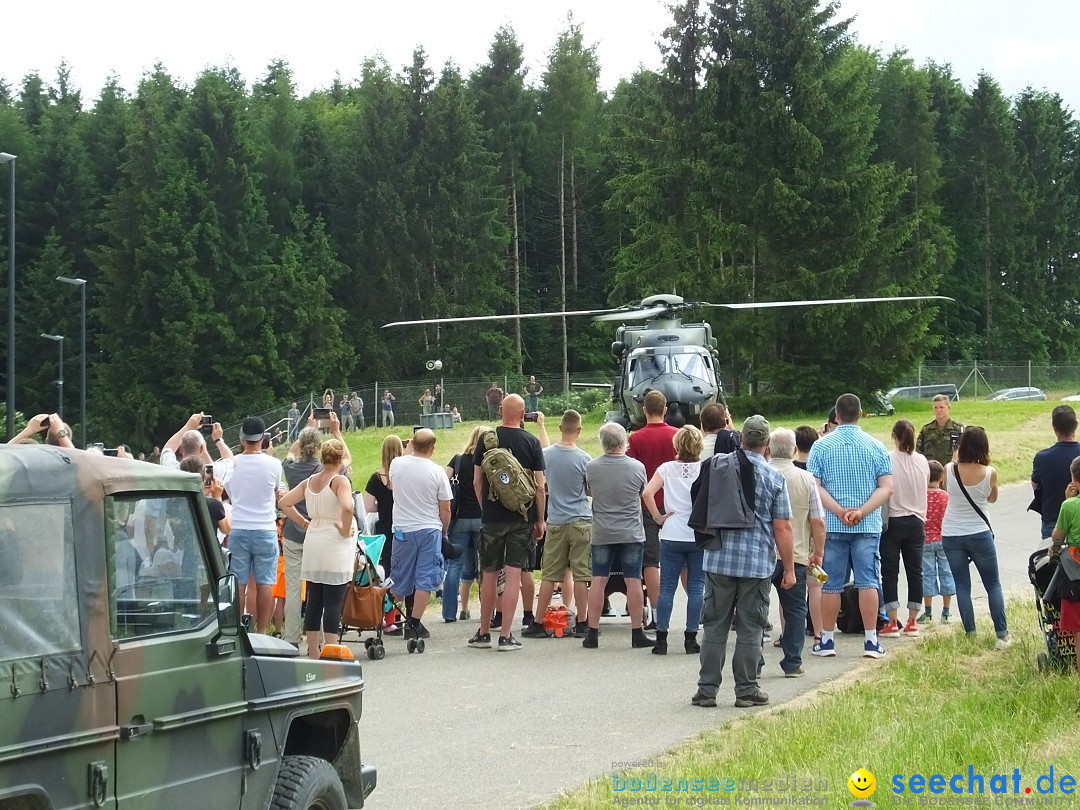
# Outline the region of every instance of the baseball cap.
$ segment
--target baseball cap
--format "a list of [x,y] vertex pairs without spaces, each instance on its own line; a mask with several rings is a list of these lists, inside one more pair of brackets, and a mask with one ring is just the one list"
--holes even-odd
[[771,430],[769,422],[763,416],[755,414],[749,417],[744,421],[742,431],[742,437],[749,439],[755,439],[759,442],[763,443],[768,441]]
[[265,424],[261,418],[257,417],[249,417],[243,421],[241,429],[241,440],[249,442],[261,441],[266,429]]

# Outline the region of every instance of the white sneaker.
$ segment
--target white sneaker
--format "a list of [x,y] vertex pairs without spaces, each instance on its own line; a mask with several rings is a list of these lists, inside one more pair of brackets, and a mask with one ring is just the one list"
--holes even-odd
[[1013,644],[1011,637],[1007,636],[1003,638],[999,638],[995,644],[995,650],[1004,650],[1009,648]]

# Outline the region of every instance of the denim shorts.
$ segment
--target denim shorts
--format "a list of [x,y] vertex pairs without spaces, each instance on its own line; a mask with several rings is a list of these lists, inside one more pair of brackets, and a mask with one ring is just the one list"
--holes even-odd
[[842,592],[848,578],[848,570],[854,571],[854,583],[857,589],[875,589],[879,587],[879,578],[877,564],[877,557],[880,534],[876,533],[840,533],[828,532],[826,538],[825,550],[822,566],[829,578],[827,583],[822,587],[823,593],[838,594]]
[[406,596],[417,590],[435,592],[441,584],[444,576],[444,560],[441,553],[442,529],[427,529],[405,533],[395,528],[391,565],[391,591],[400,596]]
[[610,577],[614,560],[617,555],[620,561],[622,576],[626,579],[641,579],[644,554],[644,544],[639,542],[596,545],[591,546],[592,556],[592,577]]
[[230,572],[236,575],[240,585],[246,585],[253,572],[256,585],[266,585],[273,586],[277,581],[277,569],[278,547],[276,530],[233,529],[229,535]]

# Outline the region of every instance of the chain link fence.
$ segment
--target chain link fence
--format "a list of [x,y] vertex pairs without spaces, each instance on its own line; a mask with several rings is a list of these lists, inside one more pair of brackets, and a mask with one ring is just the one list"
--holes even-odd
[[1005,364],[976,362],[964,364],[925,364],[895,382],[895,387],[952,384],[957,387],[960,397],[964,399],[986,399],[999,390],[1018,387],[1033,387],[1041,389],[1050,400],[1077,394],[1080,390],[1080,365],[1019,363]]

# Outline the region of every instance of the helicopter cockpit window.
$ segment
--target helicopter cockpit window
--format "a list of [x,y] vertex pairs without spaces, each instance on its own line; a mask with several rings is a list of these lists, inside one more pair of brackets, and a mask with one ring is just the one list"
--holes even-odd
[[670,372],[675,373],[680,373],[692,377],[703,379],[708,379],[708,367],[706,361],[706,356],[698,353],[683,353],[669,357],[671,364]]
[[632,363],[632,371],[636,380],[640,381],[650,379],[658,375],[666,373],[668,369],[668,358],[663,355],[642,355],[637,358],[636,362]]

